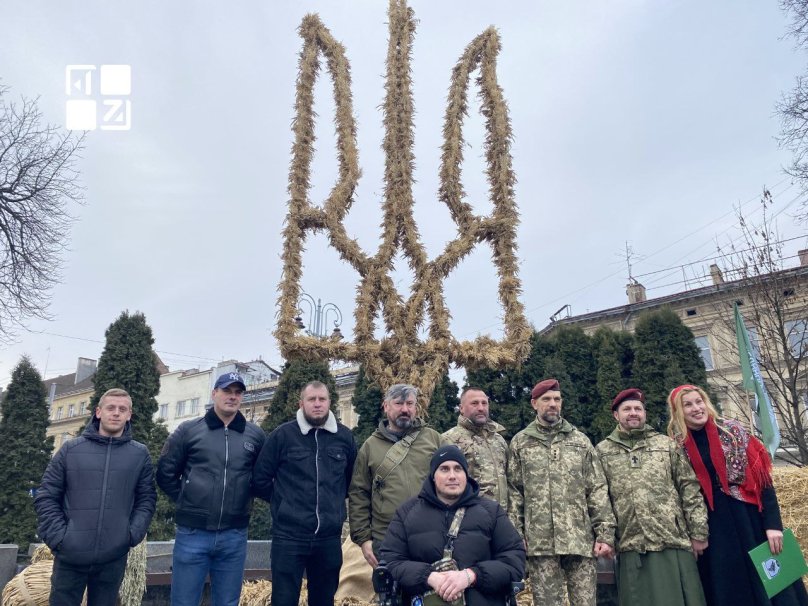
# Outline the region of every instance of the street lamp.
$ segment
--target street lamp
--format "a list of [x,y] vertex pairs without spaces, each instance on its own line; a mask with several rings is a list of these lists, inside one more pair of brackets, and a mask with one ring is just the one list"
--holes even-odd
[[[298,315],[295,319],[295,323],[298,329],[306,332],[309,336],[313,336],[319,338],[325,338],[328,336],[326,332],[328,322],[329,314],[333,314],[334,318],[333,322],[334,328],[330,338],[341,339],[343,336],[339,328],[342,321],[342,316],[341,311],[338,306],[330,302],[322,303],[321,298],[316,300],[308,294],[304,292],[298,297]],[[303,311],[302,304],[305,303],[308,307],[311,328],[307,329],[302,320]]]

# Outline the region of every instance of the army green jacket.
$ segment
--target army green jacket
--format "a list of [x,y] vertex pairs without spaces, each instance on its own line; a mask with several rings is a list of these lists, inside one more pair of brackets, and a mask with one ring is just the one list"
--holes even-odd
[[480,495],[497,501],[507,512],[508,500],[508,491],[506,474],[508,455],[508,445],[499,432],[504,431],[505,427],[492,421],[481,427],[477,426],[470,420],[460,414],[457,425],[442,434],[443,439],[449,443],[456,444],[464,454],[468,462],[470,476],[478,481]]
[[382,481],[377,476],[377,471],[391,447],[403,437],[388,431],[386,418],[361,447],[357,455],[348,495],[349,500],[348,509],[350,537],[358,545],[372,539],[375,551],[381,542],[397,508],[409,498],[418,494],[428,473],[431,457],[442,443],[440,433],[416,420],[407,435],[417,430],[419,434],[412,444],[406,457]]
[[691,539],[706,540],[708,535],[707,514],[697,479],[685,455],[670,438],[657,432],[651,426],[647,425],[643,428],[626,433],[618,427],[603,441],[598,444],[596,449],[608,481],[610,498],[617,520],[618,551],[652,552],[672,548],[691,550]]
[[606,482],[601,465],[588,438],[564,419],[550,428],[534,421],[511,440],[508,468],[509,500],[509,514],[514,525],[527,542],[527,556],[572,555],[592,557],[595,540],[613,546],[615,542],[615,520],[609,500]]

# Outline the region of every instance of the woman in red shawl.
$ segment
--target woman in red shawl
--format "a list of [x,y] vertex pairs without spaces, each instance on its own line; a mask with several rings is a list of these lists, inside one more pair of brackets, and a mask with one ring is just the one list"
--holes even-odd
[[800,579],[773,598],[768,598],[747,551],[767,540],[773,554],[781,553],[783,537],[781,516],[771,478],[771,459],[761,442],[749,434],[738,421],[720,418],[704,390],[694,385],[682,385],[671,391],[668,400],[670,412],[669,435],[682,445],[699,480],[708,510],[709,545],[697,563],[708,606],[804,606],[808,604],[808,595]]

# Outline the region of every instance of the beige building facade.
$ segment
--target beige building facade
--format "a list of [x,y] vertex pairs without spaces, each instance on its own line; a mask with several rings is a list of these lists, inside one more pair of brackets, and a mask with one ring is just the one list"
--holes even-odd
[[[808,409],[808,250],[800,251],[798,267],[733,281],[725,281],[721,271],[715,264],[710,267],[711,285],[648,300],[643,285],[635,282],[627,286],[628,303],[622,306],[555,320],[541,332],[549,332],[561,325],[580,327],[589,335],[601,327],[633,333],[638,319],[643,313],[667,307],[674,311],[692,331],[704,361],[710,385],[718,396],[724,416],[735,418],[749,426],[754,422],[749,395],[743,390],[740,363],[735,330],[734,307],[737,302],[757,355],[772,371],[762,373],[771,398],[777,399],[790,370],[803,395],[805,405]],[[786,341],[789,351],[787,360],[784,348]]]
[[58,450],[64,442],[78,435],[82,432],[90,417],[90,401],[94,391],[94,387],[92,378],[96,369],[96,361],[88,358],[78,358],[77,372],[45,380],[44,383],[48,394],[49,412],[50,423],[45,434],[54,438],[54,453]]

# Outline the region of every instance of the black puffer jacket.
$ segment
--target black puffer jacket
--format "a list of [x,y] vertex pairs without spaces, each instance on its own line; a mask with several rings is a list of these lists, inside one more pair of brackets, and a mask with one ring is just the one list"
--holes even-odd
[[145,446],[133,440],[128,422],[121,437],[102,437],[98,431],[99,420],[93,417],[81,435],[65,443],[49,463],[34,501],[38,517],[38,534],[60,559],[76,565],[102,564],[118,559],[143,540],[155,510],[156,497],[151,460]]
[[156,477],[158,486],[176,503],[175,521],[179,525],[208,530],[220,530],[248,527],[252,500],[250,487],[253,467],[264,440],[264,432],[257,425],[248,422],[239,411],[226,428],[212,407],[203,417],[184,422],[170,435],[162,450]]
[[427,478],[418,497],[408,500],[397,510],[380,548],[380,559],[386,561],[393,577],[400,585],[407,598],[429,591],[427,579],[431,571],[430,564],[442,558],[448,530],[458,507],[465,506],[466,510],[454,547],[453,556],[460,570],[471,568],[476,574],[476,584],[465,592],[467,606],[502,606],[512,583],[523,579],[525,564],[525,553],[523,542],[502,508],[496,501],[479,497],[477,482],[470,478],[465,493],[451,508],[438,499],[431,479]]

